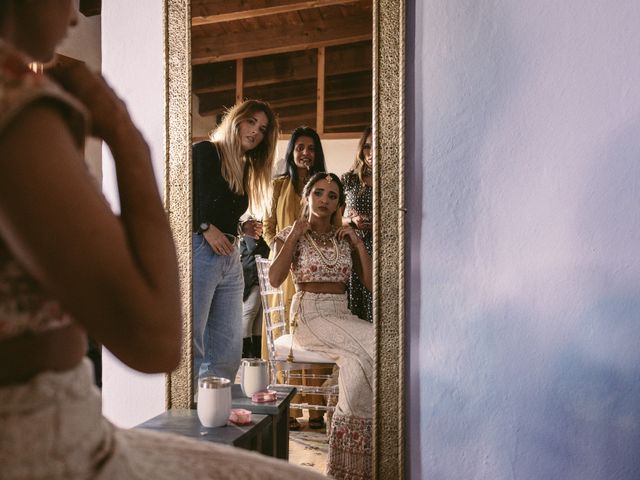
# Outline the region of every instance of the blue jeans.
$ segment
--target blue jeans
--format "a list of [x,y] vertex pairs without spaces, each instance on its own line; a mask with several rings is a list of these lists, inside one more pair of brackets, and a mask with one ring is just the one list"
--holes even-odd
[[193,315],[194,387],[197,391],[197,376],[206,370],[208,374],[226,378],[234,382],[241,361],[242,347],[242,310],[244,282],[240,256],[238,248],[231,256],[222,256],[215,253],[202,234],[192,234],[193,294]]

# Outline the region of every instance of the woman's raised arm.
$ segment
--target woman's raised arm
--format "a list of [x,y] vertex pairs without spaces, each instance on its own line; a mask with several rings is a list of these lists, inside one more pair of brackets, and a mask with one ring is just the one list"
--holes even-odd
[[269,278],[270,282],[273,287],[279,287],[287,277],[291,265],[298,241],[303,234],[310,229],[309,224],[306,219],[297,219],[294,223],[285,241],[284,242],[278,238],[274,241],[273,250],[274,259],[269,270]]
[[0,136],[0,233],[17,259],[27,270],[90,334],[127,365],[143,372],[171,371],[177,365],[180,355],[181,315],[175,251],[168,223],[155,182],[148,148],[141,134],[133,124],[123,104],[101,79],[84,68],[68,73],[62,84],[88,108],[95,134],[109,145],[115,161],[121,206],[121,217],[114,215],[86,169],[83,159],[62,117],[52,103],[38,102],[25,109]]

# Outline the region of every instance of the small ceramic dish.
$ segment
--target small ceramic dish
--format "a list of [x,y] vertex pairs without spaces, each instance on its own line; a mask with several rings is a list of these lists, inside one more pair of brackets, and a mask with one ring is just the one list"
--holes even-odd
[[251,412],[247,410],[243,409],[232,409],[229,417],[229,421],[237,425],[246,425],[251,423]]
[[252,394],[251,397],[252,402],[261,403],[276,401],[277,397],[277,392],[272,390],[262,390]]

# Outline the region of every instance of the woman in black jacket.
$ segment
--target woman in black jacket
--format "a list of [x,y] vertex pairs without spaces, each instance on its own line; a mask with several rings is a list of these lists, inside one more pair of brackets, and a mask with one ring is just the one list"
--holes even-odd
[[237,241],[239,232],[256,239],[261,235],[262,225],[253,219],[239,225],[239,218],[248,210],[257,211],[262,205],[266,205],[278,133],[277,120],[268,104],[255,100],[246,100],[229,110],[212,136],[212,140],[198,143],[193,146],[193,316],[194,380],[205,371],[209,374],[234,380],[241,360],[242,340],[242,303],[244,286],[242,269]]

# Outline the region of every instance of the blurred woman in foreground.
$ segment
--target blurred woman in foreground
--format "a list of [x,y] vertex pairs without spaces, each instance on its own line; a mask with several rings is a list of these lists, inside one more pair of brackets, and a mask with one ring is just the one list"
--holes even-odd
[[[171,372],[180,359],[181,318],[176,259],[171,234],[152,171],[149,150],[124,105],[101,78],[80,65],[58,74],[55,79],[30,71],[29,61],[50,61],[56,46],[77,21],[76,1],[68,0],[0,0],[0,477],[6,479],[259,478],[314,478],[314,473],[251,453],[173,435],[117,428],[102,417],[100,396],[93,384],[91,364],[85,357],[87,334],[106,347],[125,364],[141,372]],[[112,151],[116,167],[122,214],[117,216],[112,213],[83,163],[82,150],[87,132],[103,140]]]

